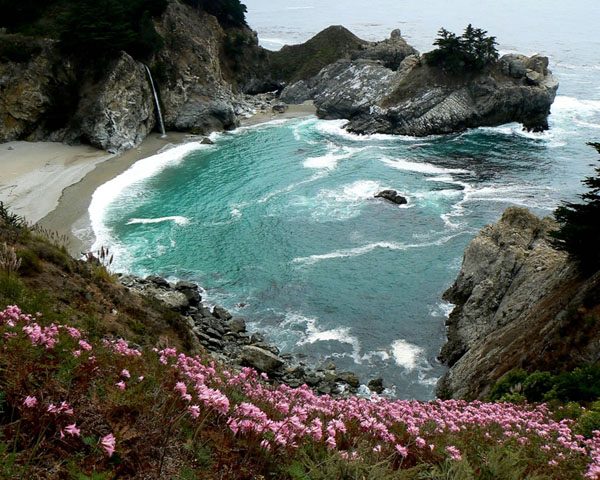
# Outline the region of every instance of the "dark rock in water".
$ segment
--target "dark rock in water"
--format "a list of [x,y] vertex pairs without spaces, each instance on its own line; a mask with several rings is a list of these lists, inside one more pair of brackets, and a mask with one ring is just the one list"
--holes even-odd
[[272,110],[275,113],[281,113],[279,114],[286,112],[289,108],[289,106],[285,104],[275,104],[277,105],[273,105]]
[[265,338],[263,334],[259,333],[253,333],[251,337],[251,341],[253,344],[256,343],[260,343],[264,342]]
[[226,321],[231,320],[232,316],[227,310],[220,306],[216,305],[213,309],[213,315],[221,320]]
[[399,194],[396,190],[384,190],[375,195],[375,198],[383,198],[392,202],[399,205],[407,204],[407,199]]
[[339,374],[338,372],[336,379],[343,382],[348,384],[349,385],[354,388],[358,388],[360,386],[360,382],[358,376],[352,372],[340,372]]
[[204,137],[200,143],[204,145],[213,145],[214,143],[210,138],[206,137],[205,138]]
[[383,380],[380,376],[379,378],[373,379],[368,382],[368,388],[372,391],[378,394],[381,394],[384,390],[383,384]]
[[253,346],[244,346],[242,349],[242,358],[243,362],[261,371],[269,374],[272,373],[278,369],[284,364],[282,360],[272,353],[266,350]]
[[246,323],[244,319],[242,318],[237,317],[232,319],[227,323],[227,327],[231,332],[236,333],[241,333],[246,332]]

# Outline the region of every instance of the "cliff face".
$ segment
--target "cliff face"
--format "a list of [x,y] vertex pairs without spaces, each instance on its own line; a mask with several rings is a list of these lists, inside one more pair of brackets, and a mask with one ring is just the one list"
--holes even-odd
[[[56,40],[0,33],[0,50],[14,51],[20,43],[34,42],[39,47],[31,50],[28,56],[16,55],[0,64],[0,142],[22,139],[76,142],[84,142],[109,151],[125,150],[139,144],[156,124],[155,104],[144,64],[124,52],[109,62],[99,59],[70,59],[60,52]],[[234,128],[238,123],[238,116],[248,109],[232,92],[232,86],[223,79],[220,57],[225,32],[215,17],[173,1],[155,22],[156,28],[166,44],[148,63],[154,74],[163,106],[166,128],[203,133],[210,130]]]
[[510,370],[518,367],[528,371],[545,370],[556,372],[573,368],[582,362],[595,362],[600,360],[600,327],[588,313],[597,309],[600,302],[600,273],[584,279],[566,255],[553,249],[548,242],[548,232],[557,227],[551,218],[539,219],[526,209],[511,207],[506,210],[498,223],[486,226],[470,244],[465,252],[461,270],[455,282],[444,294],[444,298],[456,305],[447,322],[448,341],[441,351],[440,360],[451,367],[438,384],[438,396],[458,398],[485,398],[492,384]]

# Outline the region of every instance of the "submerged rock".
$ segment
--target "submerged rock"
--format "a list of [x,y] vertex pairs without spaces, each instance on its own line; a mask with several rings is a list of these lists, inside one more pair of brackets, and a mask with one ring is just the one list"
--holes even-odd
[[387,189],[389,190],[384,190],[380,192],[373,197],[378,198],[382,198],[387,200],[398,205],[407,204],[407,199],[401,195],[395,190]]
[[383,384],[383,380],[380,376],[378,378],[370,380],[367,385],[370,390],[378,394],[381,394],[384,390]]

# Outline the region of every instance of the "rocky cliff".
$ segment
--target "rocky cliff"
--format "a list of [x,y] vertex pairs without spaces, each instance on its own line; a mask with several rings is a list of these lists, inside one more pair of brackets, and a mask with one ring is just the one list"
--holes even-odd
[[[124,52],[111,60],[70,57],[60,50],[57,40],[50,38],[30,37],[20,34],[0,33],[0,52],[11,52],[0,59],[0,142],[20,139],[83,142],[110,151],[125,150],[139,144],[155,125],[156,119],[154,100],[144,64]],[[239,122],[239,117],[252,108],[243,97],[235,94],[230,83],[225,80],[221,67],[221,51],[226,32],[214,16],[172,0],[162,15],[154,19],[154,26],[165,44],[148,62],[158,87],[167,129],[204,133],[208,131],[234,128]],[[31,45],[24,54],[18,52],[22,44]]]
[[547,119],[559,84],[548,69],[548,58],[535,55],[530,58],[513,54],[502,56],[497,63],[478,73],[449,74],[436,67],[428,65],[418,53],[407,45],[396,30],[388,41],[375,45],[365,46],[348,60],[339,61],[324,68],[312,79],[295,83],[283,90],[282,99],[291,104],[314,98],[318,116],[327,119],[349,119],[348,130],[362,134],[382,133],[420,136],[451,133],[480,126],[494,126],[511,122],[521,122],[526,129],[535,131],[548,129]]
[[439,359],[451,368],[438,384],[437,392],[440,397],[467,398],[484,398],[495,381],[512,369],[521,368],[527,371],[544,370],[557,372],[573,368],[582,362],[596,362],[600,360],[600,326],[596,320],[600,302],[600,272],[590,277],[583,277],[565,254],[552,248],[547,233],[557,227],[551,218],[539,219],[525,208],[509,207],[498,223],[486,226],[466,249],[461,270],[455,282],[444,294],[444,299],[456,305],[447,321],[448,340],[442,349]]

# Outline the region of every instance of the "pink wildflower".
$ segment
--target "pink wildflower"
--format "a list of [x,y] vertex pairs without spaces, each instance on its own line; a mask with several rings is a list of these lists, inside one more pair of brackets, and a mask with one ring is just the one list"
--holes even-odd
[[121,375],[126,378],[129,379],[131,376],[128,370],[127,369],[123,369],[121,372]]
[[110,458],[113,454],[115,450],[115,446],[116,442],[114,435],[111,433],[102,438],[100,442],[100,444],[102,447],[107,453]]
[[80,436],[80,429],[76,427],[76,424],[74,423],[70,425],[66,426],[64,430],[72,436]]
[[124,390],[126,389],[126,385],[124,381],[119,381],[121,382],[116,383],[116,385],[119,389]]
[[139,376],[138,379],[139,382],[142,382],[144,380],[144,376]]
[[24,405],[29,408],[32,408],[38,404],[36,397],[28,396],[27,396],[23,402]]
[[452,459],[460,461],[462,458],[460,451],[454,446],[448,446],[447,445],[446,450],[450,455]]
[[408,456],[408,450],[406,447],[399,445],[401,444],[397,444],[396,443],[395,448],[400,455],[404,457]]

